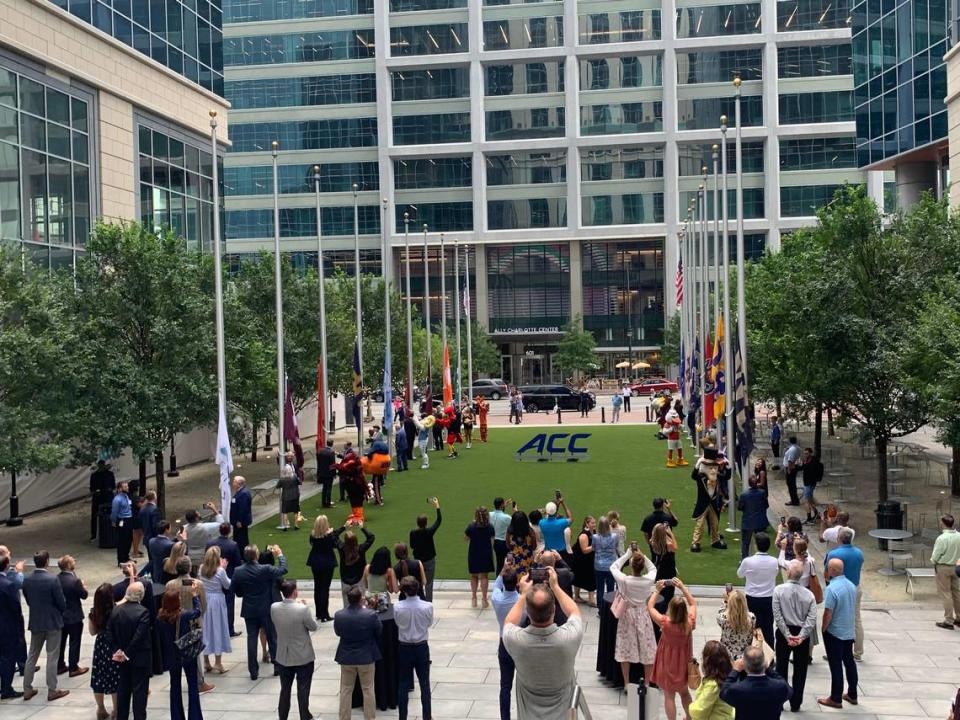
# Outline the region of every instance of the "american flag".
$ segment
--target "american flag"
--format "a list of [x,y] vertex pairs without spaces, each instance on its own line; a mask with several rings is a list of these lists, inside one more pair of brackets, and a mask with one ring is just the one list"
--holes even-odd
[[678,255],[677,269],[675,278],[676,300],[677,307],[681,306],[683,298],[683,284],[684,280],[683,275],[683,269],[682,258]]

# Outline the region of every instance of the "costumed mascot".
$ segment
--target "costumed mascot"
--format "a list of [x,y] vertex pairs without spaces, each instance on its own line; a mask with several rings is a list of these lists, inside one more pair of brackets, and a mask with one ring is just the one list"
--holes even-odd
[[[669,396],[667,402],[668,409],[664,416],[663,430],[667,438],[667,456],[666,467],[671,468],[679,466],[688,466],[689,462],[684,459],[680,428],[683,420],[683,412],[682,403],[679,399],[671,405]],[[677,462],[673,460],[673,451],[677,451]]]
[[383,505],[382,492],[385,476],[390,470],[391,459],[389,453],[389,448],[386,442],[378,439],[373,442],[361,461],[363,473],[372,476],[373,501],[378,505]]
[[696,519],[690,552],[701,552],[700,543],[705,523],[709,525],[712,547],[716,549],[727,549],[727,545],[721,537],[719,529],[719,517],[727,501],[725,493],[731,470],[725,458],[718,457],[717,447],[710,445],[704,447],[702,457],[698,459],[691,476],[697,484],[697,499],[692,517]]
[[429,469],[429,463],[428,446],[431,432],[436,420],[433,415],[424,413],[419,419],[414,419],[417,430],[417,441],[420,449],[421,457],[421,469]]
[[475,404],[476,404],[480,435],[481,442],[486,443],[488,436],[488,428],[487,419],[489,411],[489,405],[483,396],[477,395]]
[[448,454],[447,458],[458,458],[458,454],[455,443],[462,443],[461,429],[462,423],[461,415],[454,405],[452,403],[444,409],[442,417],[437,419],[437,423],[446,429],[447,433]]
[[354,448],[349,448],[344,454],[337,466],[340,482],[344,484],[351,507],[351,514],[345,524],[352,525],[362,525],[364,521],[364,503],[367,492],[367,485],[360,457]]

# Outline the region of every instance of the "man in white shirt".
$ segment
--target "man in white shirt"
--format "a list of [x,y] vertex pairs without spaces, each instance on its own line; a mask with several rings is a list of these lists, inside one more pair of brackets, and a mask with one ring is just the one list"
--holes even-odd
[[510,720],[510,708],[515,666],[512,658],[505,648],[502,640],[503,628],[506,618],[520,596],[517,590],[517,575],[513,567],[512,556],[508,555],[505,559],[504,567],[495,581],[491,600],[497,619],[501,638],[499,642],[498,655],[500,678],[500,720]]
[[[502,639],[504,646],[513,659],[516,667],[516,688],[518,720],[555,720],[565,715],[570,706],[576,684],[574,662],[582,642],[584,627],[579,607],[559,586],[555,569],[547,568],[549,583],[534,585],[526,575],[519,583],[521,594],[505,619]],[[556,603],[569,620],[562,626],[557,626],[554,621]],[[521,628],[520,623],[524,609],[530,621],[529,627]]]
[[849,512],[841,511],[833,518],[826,517],[826,513],[822,513],[820,517],[820,541],[828,544],[828,551],[831,545],[836,546],[840,544],[839,537],[840,530],[849,529],[852,534],[851,543],[855,536],[855,532],[849,525],[850,521]]
[[797,477],[801,455],[801,450],[795,436],[788,437],[789,446],[784,454],[783,460],[786,483],[790,499],[786,505],[791,506],[798,506],[801,504],[796,485]]
[[624,383],[623,387],[621,392],[623,400],[623,408],[625,412],[629,413],[631,409],[630,406],[630,401],[632,396],[632,392],[628,383]]
[[433,622],[434,612],[432,604],[419,598],[419,582],[411,576],[405,576],[400,583],[401,598],[394,607],[394,615],[399,637],[399,686],[398,707],[400,720],[406,720],[408,711],[408,695],[412,689],[412,675],[416,672],[420,690],[422,709],[422,718],[432,718],[431,701],[431,691],[429,673],[430,659],[428,641],[428,632]]
[[737,572],[737,576],[746,580],[744,589],[749,610],[755,614],[757,627],[762,630],[766,642],[773,648],[775,643],[774,636],[773,596],[779,569],[778,559],[768,554],[771,542],[769,536],[764,531],[753,535],[758,552],[742,560]]

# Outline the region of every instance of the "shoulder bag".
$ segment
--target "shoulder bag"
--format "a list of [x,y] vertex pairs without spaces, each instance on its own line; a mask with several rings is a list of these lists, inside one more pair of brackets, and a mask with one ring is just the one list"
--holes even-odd
[[688,662],[687,675],[687,685],[690,690],[695,690],[699,688],[702,682],[702,676],[698,662],[696,658],[691,657]]
[[620,620],[626,611],[627,607],[627,601],[617,588],[610,608],[613,615],[616,619]]
[[205,647],[203,640],[202,629],[199,627],[193,627],[184,635],[179,635],[180,625],[180,620],[178,617],[177,622],[177,636],[174,641],[181,664],[187,663],[193,661],[201,654]]
[[818,577],[814,571],[810,576],[809,585],[809,589],[813,594],[816,604],[819,604],[823,602],[824,598],[823,590]]

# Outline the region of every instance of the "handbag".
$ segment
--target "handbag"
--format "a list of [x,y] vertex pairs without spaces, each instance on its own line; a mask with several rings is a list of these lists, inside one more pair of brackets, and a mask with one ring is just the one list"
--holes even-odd
[[177,636],[174,642],[181,664],[193,661],[201,654],[205,647],[203,640],[202,629],[199,627],[192,627],[186,634],[180,635],[179,633],[180,623],[178,618],[177,623]]
[[616,619],[621,619],[627,608],[627,602],[618,589],[610,606],[611,612]]
[[824,598],[823,590],[818,577],[816,574],[811,574],[809,584],[809,589],[813,594],[816,604],[822,603]]
[[774,651],[766,641],[761,630],[758,629],[754,631],[754,636],[751,645],[762,650],[764,659],[764,667],[769,668],[775,661],[776,656]]
[[687,685],[690,690],[695,690],[700,687],[702,680],[702,676],[697,659],[691,657],[688,662],[687,675]]

